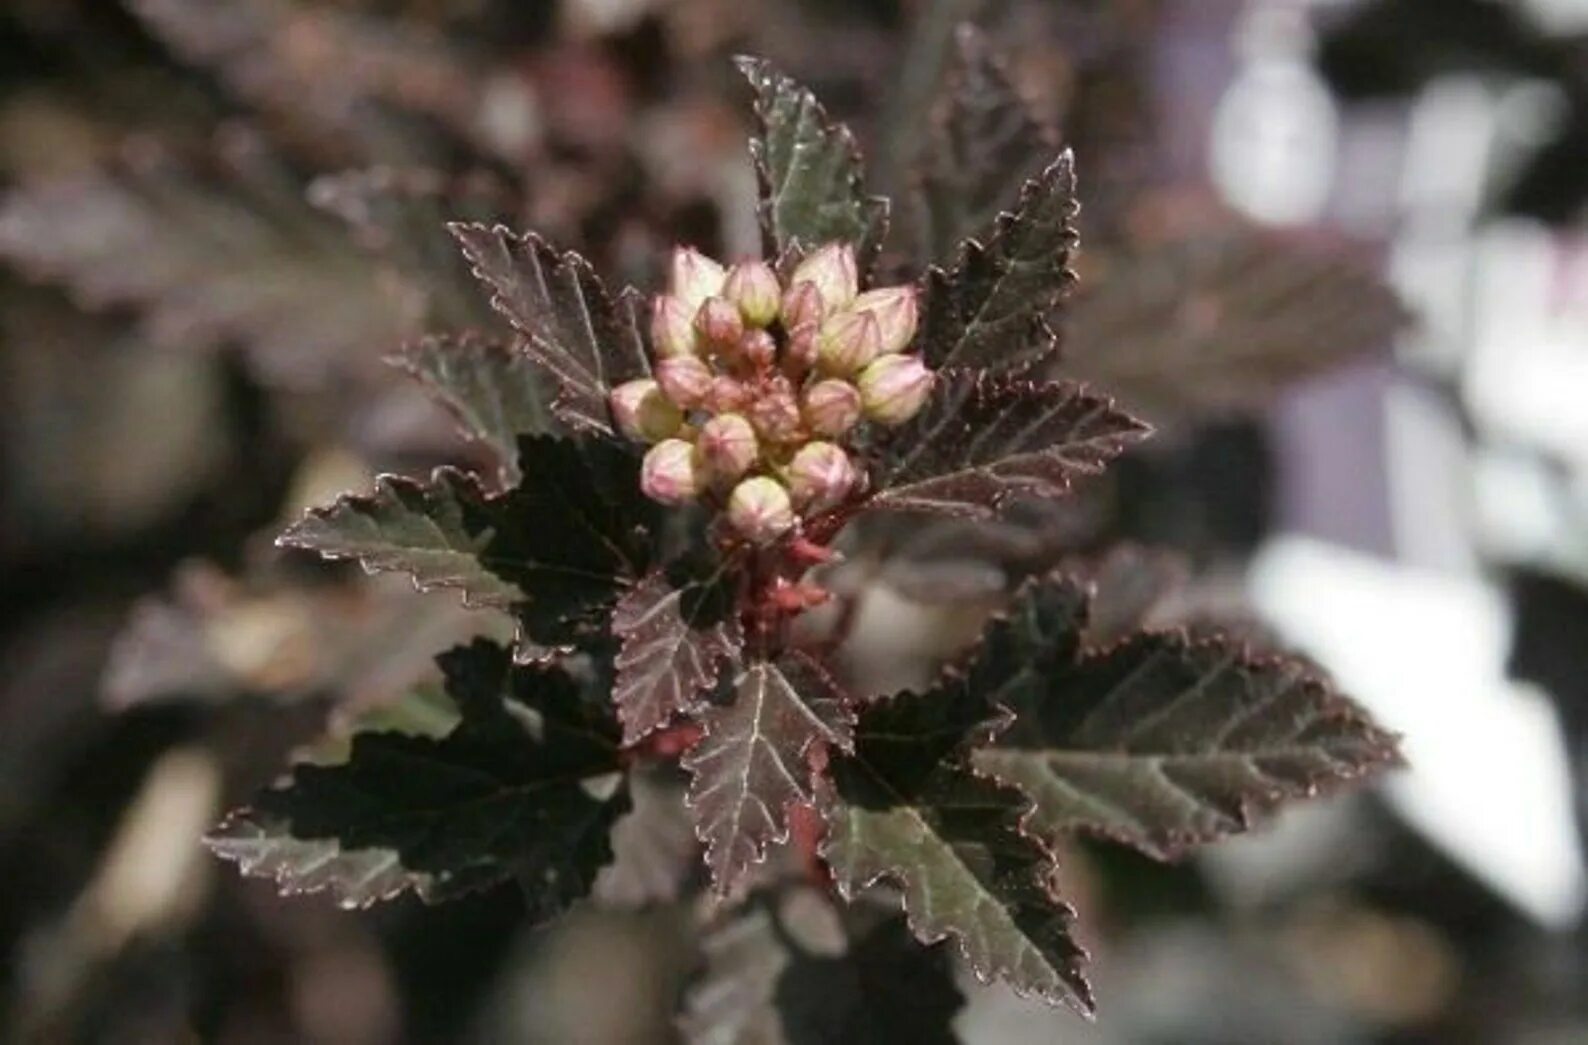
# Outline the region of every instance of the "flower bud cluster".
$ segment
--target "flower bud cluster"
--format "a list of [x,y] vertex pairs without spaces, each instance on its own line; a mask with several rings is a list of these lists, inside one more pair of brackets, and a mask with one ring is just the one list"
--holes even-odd
[[934,379],[918,355],[906,354],[918,325],[914,288],[902,286],[860,291],[854,249],[836,242],[807,255],[784,282],[766,262],[749,261],[727,268],[691,248],[678,248],[673,255],[668,292],[655,297],[650,318],[655,376],[626,383],[613,390],[610,404],[617,426],[631,439],[652,444],[642,467],[641,487],[650,498],[672,506],[704,498],[721,507],[734,533],[750,543],[768,545],[796,528],[799,519],[839,506],[864,482],[846,442],[863,422],[895,427],[921,410]]

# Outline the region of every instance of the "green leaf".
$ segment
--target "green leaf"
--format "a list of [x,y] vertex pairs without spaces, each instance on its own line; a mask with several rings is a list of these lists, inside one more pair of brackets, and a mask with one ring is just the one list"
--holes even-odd
[[964,1003],[944,948],[922,947],[911,938],[902,917],[886,917],[869,905],[853,905],[841,910],[810,888],[797,887],[775,895],[760,895],[703,933],[704,970],[687,995],[679,1023],[685,1041],[693,1045],[826,1045],[833,1042],[908,1042],[912,1045],[951,1045],[958,1040],[951,1022]]
[[863,272],[875,258],[886,231],[888,207],[886,199],[865,195],[861,157],[853,135],[846,126],[831,119],[812,93],[759,58],[740,57],[736,63],[755,93],[755,109],[761,132],[750,144],[760,190],[759,210],[767,255],[779,256],[788,251],[813,248],[834,240],[855,244]]
[[992,226],[1001,210],[1015,203],[1026,180],[1038,176],[1054,154],[1053,136],[1033,119],[1027,105],[1010,84],[1002,64],[980,31],[970,24],[960,24],[955,34],[955,54],[939,104],[939,110],[922,157],[923,174],[920,183],[920,244],[924,261],[937,260],[952,264],[961,241]]
[[450,468],[437,469],[427,484],[392,475],[378,477],[371,495],[345,495],[328,507],[312,509],[278,538],[278,545],[315,551],[330,559],[355,559],[369,572],[404,572],[410,574],[420,591],[449,587],[460,590],[467,606],[507,608],[525,599],[524,591],[497,569],[489,552],[506,520],[500,502],[486,497],[473,477]]
[[588,892],[599,868],[611,859],[609,829],[629,804],[617,742],[616,723],[563,672],[514,667],[507,649],[482,640],[439,657],[451,696],[464,716],[459,726],[441,740],[391,733],[358,733],[346,763],[329,766],[299,764],[286,785],[259,793],[246,817],[249,822],[286,829],[295,840],[335,842],[340,854],[382,849],[396,853],[404,871],[424,876],[423,896],[439,900],[518,878],[534,917],[551,916]]
[[882,438],[873,470],[871,508],[988,517],[996,515],[1011,496],[1054,498],[1067,494],[1074,478],[1100,473],[1109,461],[1149,432],[1145,425],[1115,407],[1112,401],[1071,382],[1038,382],[959,371],[941,372],[929,399],[917,416]]
[[1075,281],[1071,265],[1079,242],[1075,221],[1078,209],[1072,156],[1066,150],[1038,176],[1024,185],[1014,212],[1000,215],[983,240],[965,240],[953,270],[932,267],[924,277],[921,328],[919,339],[925,361],[934,368],[978,368],[997,375],[1024,371],[1054,354],[1059,344],[1047,321]]
[[1195,641],[1179,634],[1139,633],[1114,647],[1043,667],[1041,685],[1022,690],[1013,702],[1017,723],[992,746],[974,753],[974,766],[1022,789],[1037,805],[1026,826],[1051,840],[1080,830],[1127,844],[1158,858],[1173,858],[1193,846],[1246,830],[1255,818],[1287,800],[1316,794],[1383,768],[1397,759],[1394,740],[1299,660],[1279,656],[1259,657],[1230,640]]
[[459,588],[470,605],[513,608],[529,640],[547,645],[568,645],[606,613],[625,588],[643,574],[649,556],[646,533],[658,530],[661,509],[640,494],[637,460],[622,448],[602,441],[574,441],[534,435],[520,439],[520,485],[498,496],[485,496],[473,480],[451,469],[439,469],[428,484],[382,476],[372,496],[346,496],[329,507],[313,510],[278,539],[281,545],[313,550],[331,558],[356,559],[368,570],[408,572],[420,588]]
[[654,571],[626,593],[614,609],[612,631],[622,643],[615,660],[616,676],[612,697],[624,728],[624,744],[634,744],[678,715],[693,708],[716,683],[722,662],[735,659],[743,645],[743,631],[732,596],[720,569],[704,578],[683,578],[677,587],[665,571]]
[[979,978],[1005,980],[1015,989],[1090,1014],[1093,999],[1081,969],[1087,955],[1071,936],[1072,910],[1049,892],[1054,863],[1048,849],[1021,830],[1028,803],[1016,789],[976,776],[963,762],[968,746],[999,728],[1000,712],[982,686],[968,685],[964,676],[954,675],[924,694],[903,694],[866,705],[856,726],[854,754],[835,758],[819,803],[829,830],[824,852],[840,892],[848,899],[884,879],[901,888],[909,924],[917,939],[929,943],[953,936]]
[[524,337],[523,350],[548,372],[559,392],[554,409],[571,427],[615,436],[607,395],[618,384],[650,373],[640,326],[638,294],[627,290],[614,301],[585,259],[572,252],[560,252],[532,233],[517,235],[505,227],[456,222],[449,226],[481,281],[493,290],[492,304]]
[[515,486],[521,478],[518,469],[518,438],[523,435],[548,433],[554,422],[532,358],[501,341],[474,333],[423,337],[403,349],[395,361],[416,379],[455,416],[466,435],[487,445],[496,457],[504,486]]
[[821,749],[849,750],[853,715],[842,693],[819,664],[799,653],[789,653],[775,661],[751,661],[736,677],[726,704],[711,708],[698,717],[705,735],[682,761],[691,778],[687,800],[694,817],[697,834],[707,847],[706,860],[718,895],[730,894],[748,869],[763,858],[768,845],[788,838],[787,806],[812,798],[809,760]]

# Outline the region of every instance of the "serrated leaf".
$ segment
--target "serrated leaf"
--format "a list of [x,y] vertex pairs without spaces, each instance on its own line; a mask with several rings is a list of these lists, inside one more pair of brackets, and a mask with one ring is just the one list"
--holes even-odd
[[525,480],[502,495],[486,496],[471,478],[450,469],[439,469],[428,484],[382,476],[373,495],[344,497],[328,508],[316,509],[278,538],[282,545],[317,551],[331,558],[357,559],[367,570],[407,572],[420,588],[443,587],[461,589],[468,604],[514,609],[529,639],[549,645],[566,645],[613,604],[623,589],[644,573],[648,555],[645,533],[657,529],[660,511],[638,491],[638,460],[621,448],[601,441],[577,441],[535,436],[520,439],[520,468]]
[[840,750],[850,749],[853,713],[841,692],[818,664],[802,654],[790,653],[775,661],[751,661],[735,677],[728,703],[705,711],[698,719],[706,734],[682,760],[691,777],[687,799],[695,821],[697,834],[707,847],[706,860],[718,895],[731,894],[746,870],[763,858],[768,845],[788,837],[787,806],[812,798],[808,760],[817,746]]
[[786,251],[812,248],[834,240],[855,244],[863,270],[871,265],[885,235],[888,209],[887,200],[865,195],[861,158],[853,134],[844,124],[833,121],[812,93],[759,58],[740,57],[736,63],[754,91],[760,134],[750,144],[760,191],[759,210],[766,254],[781,257]]
[[880,880],[892,881],[902,890],[907,918],[916,939],[930,943],[952,936],[979,978],[1005,980],[1013,989],[1090,1014],[1093,999],[1081,969],[1087,954],[1071,937],[1072,910],[1051,894],[1052,854],[1020,828],[1029,804],[1016,789],[975,775],[961,762],[965,747],[996,725],[999,710],[981,693],[957,680],[922,694],[904,694],[865,706],[856,729],[854,755],[834,758],[820,804],[829,831],[823,851],[840,892],[849,899]]
[[1337,250],[1318,248],[1253,226],[1231,215],[1221,214],[1182,232],[1125,241],[1088,254],[1088,276],[1066,310],[1064,372],[1098,384],[1157,421],[1260,409],[1298,381],[1387,346],[1406,321],[1406,313],[1391,290],[1369,268]]
[[497,458],[503,486],[515,486],[521,478],[518,468],[518,440],[521,435],[549,433],[553,422],[535,365],[530,357],[498,339],[472,333],[457,335],[427,336],[404,348],[396,361],[456,417],[466,435],[485,443]]
[[1047,321],[1075,280],[1070,268],[1079,240],[1075,224],[1078,207],[1072,156],[1066,150],[1035,178],[1026,183],[1012,212],[1000,215],[982,240],[965,240],[953,269],[930,268],[924,278],[919,344],[927,363],[934,368],[978,368],[997,375],[1024,371],[1057,352],[1058,342]]
[[559,391],[554,409],[568,424],[578,428],[615,436],[607,395],[615,385],[650,373],[639,322],[637,295],[629,291],[614,300],[587,262],[576,253],[556,250],[532,232],[518,236],[505,227],[456,222],[449,226],[480,280],[493,291],[492,305],[524,336],[524,350],[547,371]]
[[516,878],[523,884],[533,916],[549,916],[588,893],[598,869],[611,858],[609,829],[629,804],[618,751],[616,723],[563,672],[515,668],[506,648],[481,640],[440,657],[448,692],[464,715],[461,724],[441,740],[393,733],[356,734],[347,762],[330,766],[299,764],[286,785],[256,795],[249,817],[257,822],[285,824],[293,839],[304,841],[334,840],[340,852],[395,851],[404,870],[427,876],[426,897],[442,899]]
[[689,710],[716,684],[722,662],[735,660],[744,643],[743,631],[731,594],[719,570],[699,579],[684,579],[676,586],[665,571],[655,571],[629,590],[618,603],[613,613],[612,632],[622,642],[615,659],[616,677],[612,695],[623,728],[625,744],[634,744],[679,714]]
[[922,157],[919,236],[923,262],[937,260],[951,265],[961,241],[991,226],[1002,209],[1015,203],[1027,179],[1037,176],[1054,153],[1053,136],[1034,120],[1027,105],[1010,84],[1003,65],[979,30],[966,23],[956,29],[954,56]]
[[872,471],[872,508],[986,517],[996,515],[1006,500],[1016,496],[1055,498],[1067,494],[1074,478],[1098,473],[1131,443],[1146,436],[1147,426],[1115,408],[1113,402],[1071,382],[1038,382],[959,371],[942,371],[926,404],[914,418],[882,439]]
[[1017,723],[992,746],[975,752],[975,766],[1019,787],[1037,803],[1027,826],[1048,839],[1081,830],[1116,840],[1160,858],[1172,858],[1193,846],[1248,829],[1254,818],[1288,799],[1308,796],[1384,767],[1396,759],[1394,740],[1299,660],[1255,656],[1229,640],[1195,641],[1173,633],[1141,633],[1103,652],[1086,654],[1071,664],[1044,667],[1042,686],[1024,691],[1014,702]]
[[912,1045],[951,1045],[959,1040],[952,1030],[952,1019],[964,1003],[943,948],[922,947],[911,938],[902,917],[885,917],[861,905],[840,912],[809,889],[795,889],[739,910],[704,932],[702,943],[706,964],[698,982],[688,991],[678,1025],[688,1045],[827,1045],[834,1042],[908,1042]]

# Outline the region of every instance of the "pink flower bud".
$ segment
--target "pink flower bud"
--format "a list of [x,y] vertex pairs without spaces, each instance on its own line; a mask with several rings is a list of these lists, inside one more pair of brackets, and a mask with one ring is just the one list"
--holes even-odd
[[715,414],[743,411],[751,401],[751,391],[741,382],[729,376],[723,375],[714,378],[703,404],[706,409]]
[[848,244],[833,242],[822,247],[804,259],[795,269],[790,282],[797,285],[802,282],[810,282],[817,288],[828,314],[849,306],[858,293],[858,279],[856,259],[853,247]]
[[811,322],[792,329],[789,334],[785,355],[785,363],[792,376],[800,377],[816,365],[818,353],[819,327]]
[[819,325],[825,317],[826,310],[819,289],[812,282],[795,283],[783,296],[780,308],[780,317],[785,328],[791,330],[807,325]]
[[671,261],[670,286],[672,295],[681,301],[688,314],[693,315],[707,298],[721,293],[726,277],[725,271],[719,263],[690,247],[679,247],[674,250]]
[[934,382],[934,375],[916,355],[887,355],[879,358],[862,372],[858,381],[865,416],[875,422],[890,426],[902,424],[916,414],[925,402]]
[[806,444],[794,456],[787,469],[786,476],[794,503],[805,510],[820,511],[840,503],[854,488],[857,478],[856,470],[848,455],[839,447],[831,443],[818,441]]
[[818,360],[821,367],[829,373],[847,376],[858,372],[879,355],[881,346],[880,328],[875,316],[865,312],[841,312],[824,323],[818,335]]
[[860,391],[852,384],[840,379],[824,379],[810,386],[804,394],[804,418],[812,433],[830,437],[840,437],[859,421],[862,410]]
[[745,331],[738,344],[737,351],[738,357],[758,371],[770,368],[775,360],[777,351],[776,341],[766,329],[753,328]]
[[665,439],[648,450],[642,462],[641,487],[646,496],[663,504],[678,505],[691,501],[698,495],[701,485],[700,469],[697,464],[694,446],[681,439]]
[[679,408],[692,409],[702,404],[710,389],[714,376],[709,366],[696,356],[678,356],[661,360],[655,368],[656,380],[667,397]]
[[695,329],[706,341],[716,346],[734,346],[745,332],[744,322],[738,308],[723,297],[713,295],[704,301],[695,317]]
[[733,413],[724,413],[712,418],[702,426],[697,441],[701,459],[711,479],[726,483],[738,480],[756,464],[759,453],[759,445],[754,429],[744,417]]
[[678,408],[663,392],[657,381],[649,379],[639,379],[624,383],[610,392],[609,403],[613,417],[619,428],[629,438],[643,442],[655,442],[673,435],[682,424],[682,415]]
[[877,318],[881,336],[880,354],[898,353],[908,347],[916,332],[918,319],[917,295],[914,288],[909,286],[895,286],[869,291],[858,296],[851,307],[853,311],[870,313]]
[[777,318],[780,304],[781,290],[776,274],[764,261],[750,261],[737,264],[727,273],[722,295],[738,307],[746,324],[755,327],[764,327]]
[[804,435],[801,412],[792,388],[786,380],[779,377],[768,384],[754,396],[747,409],[748,416],[760,436],[768,442],[785,443],[796,441]]
[[763,545],[772,543],[792,529],[796,522],[789,492],[776,480],[762,476],[744,480],[735,487],[728,500],[727,517],[731,526],[744,538],[754,544]]
[[670,295],[659,295],[653,299],[651,317],[651,336],[654,354],[659,358],[668,358],[695,354],[698,349],[698,341],[693,325],[693,313],[677,298]]

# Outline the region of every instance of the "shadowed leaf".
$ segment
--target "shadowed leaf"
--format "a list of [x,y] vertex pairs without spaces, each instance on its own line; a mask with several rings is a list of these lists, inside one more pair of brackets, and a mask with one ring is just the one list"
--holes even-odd
[[1037,803],[1026,826],[1049,839],[1079,830],[1107,837],[1161,858],[1174,857],[1190,847],[1248,829],[1254,816],[1271,811],[1285,800],[1308,796],[1385,767],[1397,758],[1394,740],[1299,661],[1282,657],[1259,658],[1229,640],[1194,641],[1177,634],[1142,633],[1102,652],[1086,654],[1070,664],[1045,665],[1040,686],[1023,690],[1014,702],[1017,723],[992,746],[974,753],[976,767],[1020,788]]
[[1058,342],[1047,321],[1076,278],[1070,268],[1079,240],[1074,222],[1078,211],[1073,161],[1066,150],[1037,177],[1026,183],[1012,212],[1001,214],[982,239],[966,240],[952,269],[930,268],[924,278],[919,343],[926,362],[934,368],[979,368],[998,375],[1023,371],[1057,352]]
[[612,624],[613,633],[622,643],[616,658],[616,678],[612,696],[624,729],[624,744],[633,744],[697,703],[716,683],[722,662],[734,660],[743,644],[742,626],[720,572],[704,579],[690,580],[676,587],[665,572],[656,571],[637,584],[616,604]]
[[874,259],[886,230],[888,201],[865,195],[861,159],[854,137],[845,125],[831,120],[812,93],[759,58],[739,58],[736,64],[753,89],[760,133],[751,146],[760,192],[759,210],[767,255],[780,256],[790,249],[811,248],[836,240],[855,244],[863,272]]
[[929,399],[915,418],[885,436],[872,475],[874,508],[975,516],[995,516],[1006,500],[1017,495],[1052,498],[1066,495],[1074,478],[1098,473],[1128,445],[1148,434],[1145,426],[1116,408],[1112,402],[1070,382],[1038,383],[1016,378],[995,378],[963,371],[941,372]]
[[[394,852],[405,872],[425,876],[413,883],[427,899],[442,899],[516,878],[523,885],[533,917],[548,917],[587,893],[599,868],[612,858],[608,831],[629,803],[618,753],[616,724],[563,672],[514,668],[506,648],[482,640],[439,657],[449,694],[462,711],[462,722],[442,739],[387,733],[358,733],[346,762],[330,766],[299,764],[286,785],[260,792],[244,820],[279,833],[282,824],[296,841],[334,841],[338,854],[380,850]],[[256,868],[281,876],[292,850],[277,847],[269,859],[255,858]],[[296,883],[303,875],[292,868],[284,873]],[[346,874],[366,865],[352,864]]]
[[845,751],[850,748],[853,716],[841,692],[817,663],[795,652],[774,661],[751,661],[734,680],[728,703],[707,710],[698,718],[706,733],[682,762],[691,775],[688,800],[700,839],[707,845],[706,860],[718,895],[730,894],[748,868],[762,859],[769,844],[788,837],[787,806],[811,798],[809,758],[817,746]]
[[871,884],[887,879],[902,889],[907,919],[916,938],[928,944],[952,936],[979,978],[1005,980],[1015,990],[1090,1013],[1093,998],[1081,970],[1087,956],[1069,933],[1074,912],[1051,894],[1052,858],[1047,849],[1020,829],[1029,804],[1016,789],[974,775],[962,762],[966,747],[995,728],[1000,714],[988,697],[956,678],[923,694],[904,694],[865,706],[857,723],[854,755],[835,758],[820,801],[829,832],[823,852],[842,895],[851,898]]
[[492,304],[525,337],[524,350],[548,372],[558,391],[555,410],[570,426],[614,435],[607,399],[610,389],[625,381],[647,375],[649,368],[639,324],[637,294],[627,292],[614,301],[587,262],[575,252],[559,252],[533,233],[517,235],[505,227],[455,222],[450,227],[481,281],[493,290]]

